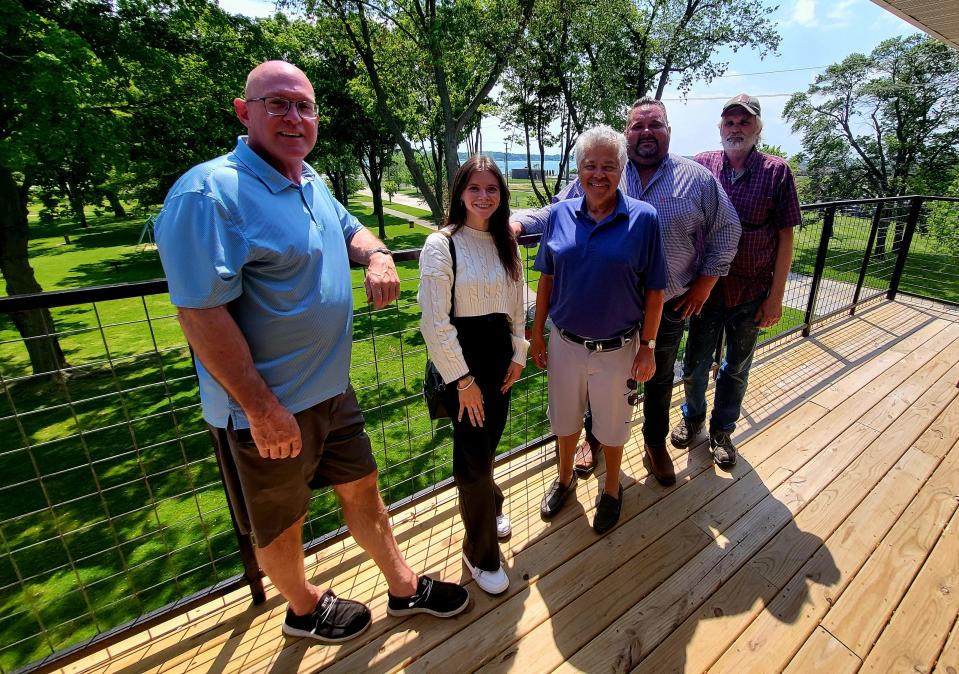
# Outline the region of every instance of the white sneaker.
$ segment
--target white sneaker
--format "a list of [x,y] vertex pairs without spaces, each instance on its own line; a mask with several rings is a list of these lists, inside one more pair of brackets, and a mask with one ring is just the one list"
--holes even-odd
[[474,567],[470,562],[464,552],[463,559],[466,566],[479,587],[486,592],[493,595],[498,595],[507,590],[509,585],[509,578],[501,565],[496,571],[487,571]]
[[496,517],[496,522],[497,534],[499,538],[504,538],[510,535],[511,531],[511,522],[506,514],[501,514]]

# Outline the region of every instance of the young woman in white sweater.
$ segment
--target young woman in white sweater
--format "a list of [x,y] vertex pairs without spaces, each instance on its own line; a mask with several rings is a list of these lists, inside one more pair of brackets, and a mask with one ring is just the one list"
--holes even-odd
[[[493,460],[507,420],[511,387],[519,378],[525,365],[528,343],[525,339],[525,286],[517,244],[509,226],[509,192],[499,168],[487,156],[476,155],[463,163],[454,180],[445,228],[427,238],[420,259],[419,303],[422,310],[421,328],[429,355],[446,383],[447,409],[453,411],[453,469],[465,531],[463,559],[480,588],[493,595],[506,591],[510,582],[501,564],[498,538],[509,536],[511,524],[502,510],[504,496],[493,480]],[[455,282],[450,243],[452,239],[456,259]],[[449,314],[454,286],[453,318]]]

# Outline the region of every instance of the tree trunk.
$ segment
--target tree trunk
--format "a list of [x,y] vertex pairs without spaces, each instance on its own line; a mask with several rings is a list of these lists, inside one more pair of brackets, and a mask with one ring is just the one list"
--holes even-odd
[[388,158],[381,158],[376,145],[372,144],[365,152],[366,161],[359,164],[372,194],[373,206],[373,211],[377,218],[378,224],[378,235],[381,240],[386,240],[385,220],[383,208],[382,193],[382,181],[384,166]]
[[348,182],[345,171],[335,170],[328,170],[327,174],[330,180],[332,186],[335,199],[345,207],[348,207],[348,195],[346,186]]
[[109,190],[104,190],[103,193],[114,213],[114,217],[117,219],[123,219],[127,217],[127,214],[116,192]]
[[84,202],[79,188],[70,180],[60,182],[64,192],[67,194],[68,202],[77,222],[85,229],[89,227],[84,210]]
[[[12,174],[8,169],[0,167],[0,271],[5,281],[8,295],[13,295],[43,292],[37,281],[28,259],[28,227],[25,191],[21,193]],[[34,374],[55,374],[68,366],[56,336],[50,335],[53,330],[52,316],[47,308],[11,313],[13,322],[24,342]]]

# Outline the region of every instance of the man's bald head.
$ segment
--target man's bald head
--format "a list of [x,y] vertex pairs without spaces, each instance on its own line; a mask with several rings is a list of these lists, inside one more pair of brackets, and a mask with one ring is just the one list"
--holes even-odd
[[304,72],[294,65],[285,61],[274,60],[264,62],[253,68],[247,76],[244,94],[245,98],[249,99],[261,96],[268,95],[277,80],[300,80],[308,86],[312,98],[313,92],[312,85]]

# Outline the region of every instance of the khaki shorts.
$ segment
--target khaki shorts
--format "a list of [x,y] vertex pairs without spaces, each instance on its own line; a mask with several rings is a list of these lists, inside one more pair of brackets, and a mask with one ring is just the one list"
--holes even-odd
[[588,404],[592,413],[592,434],[604,445],[615,447],[624,445],[631,433],[633,407],[628,404],[628,390],[626,383],[631,376],[632,365],[640,342],[636,337],[623,347],[612,351],[588,351],[584,346],[565,339],[558,330],[552,330],[548,346],[548,390],[549,394],[548,413],[553,433],[558,437],[578,434],[583,426],[583,416]]
[[225,470],[224,479],[241,531],[253,534],[255,546],[266,547],[307,512],[312,489],[356,481],[376,471],[377,467],[372,452],[370,440],[364,429],[364,419],[351,384],[345,392],[294,415],[301,431],[302,449],[297,457],[289,459],[265,459],[260,456],[248,429],[209,427],[222,454],[229,450],[236,465],[238,477]]

